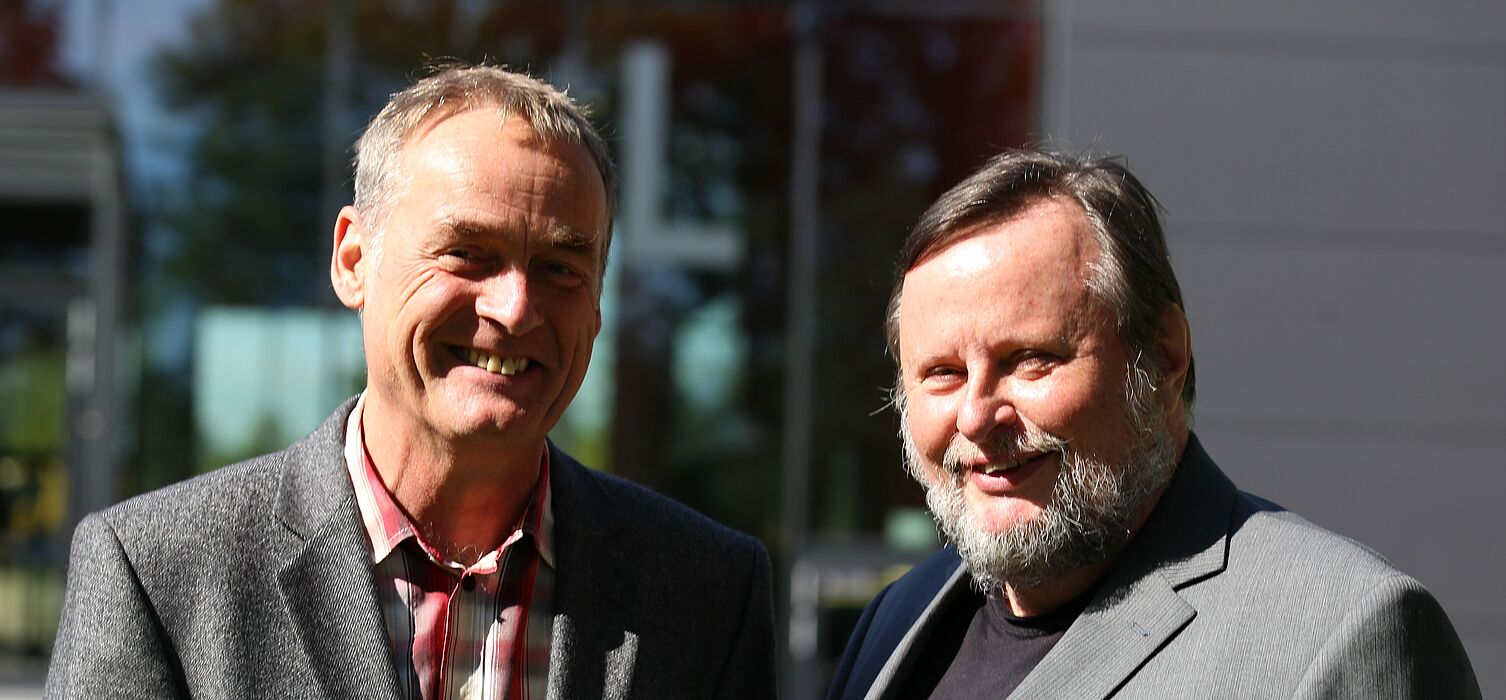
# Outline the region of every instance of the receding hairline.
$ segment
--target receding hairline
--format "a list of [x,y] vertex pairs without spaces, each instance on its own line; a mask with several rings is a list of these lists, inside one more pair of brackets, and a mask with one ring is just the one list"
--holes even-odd
[[610,241],[618,175],[606,142],[590,122],[590,107],[576,103],[565,91],[523,72],[488,64],[446,63],[432,65],[433,72],[394,94],[368,124],[355,143],[355,206],[374,221],[384,216],[395,190],[404,184],[393,173],[393,165],[407,147],[449,117],[477,110],[494,109],[507,120],[519,115],[532,127],[533,133],[543,140],[577,143],[589,156],[589,164],[598,176],[605,191],[608,221],[605,238]]
[[955,246],[971,239],[994,232],[999,228],[1023,218],[1041,207],[1053,204],[1062,205],[1079,217],[1080,225],[1085,228],[1080,232],[1093,244],[1088,256],[1091,261],[1101,258],[1106,252],[1098,234],[1097,226],[1087,209],[1077,198],[1066,192],[1044,192],[1023,200],[1020,206],[1007,210],[981,214],[977,218],[961,221],[931,241],[900,274],[901,283],[915,269]]
[[551,144],[566,143],[577,146],[591,159],[590,148],[562,133],[555,133],[538,127],[525,110],[516,109],[505,100],[491,94],[480,94],[475,96],[459,97],[452,99],[442,99],[424,110],[410,128],[400,133],[394,147],[399,151],[420,140],[444,121],[476,112],[491,111],[498,117],[501,126],[505,126],[515,119],[519,119],[529,127],[529,131],[537,141]]
[[403,160],[412,148],[447,121],[479,112],[491,112],[497,118],[499,133],[504,132],[513,124],[522,124],[527,129],[518,141],[525,146],[552,149],[565,149],[579,157],[579,163],[570,163],[571,170],[595,174],[595,182],[600,185],[604,199],[608,196],[606,180],[589,146],[563,133],[553,133],[539,128],[524,111],[510,109],[500,101],[493,99],[484,100],[462,105],[426,116],[423,120],[417,123],[395,144],[394,155],[395,162]]
[[904,299],[904,289],[912,272],[954,247],[972,239],[995,232],[1001,227],[1020,219],[1042,206],[1057,204],[1076,214],[1079,239],[1087,241],[1088,249],[1084,252],[1083,269],[1079,281],[1091,301],[1103,305],[1113,315],[1111,306],[1094,290],[1092,281],[1109,252],[1102,241],[1099,226],[1083,203],[1068,190],[1051,189],[1022,199],[1016,207],[988,212],[979,212],[976,217],[962,219],[931,240],[899,274],[886,314],[886,335],[897,371],[901,371],[902,358],[899,340],[900,312]]
[[[571,170],[594,174],[608,217],[610,217],[611,195],[606,177],[588,145],[563,133],[552,133],[537,127],[525,111],[512,109],[501,100],[488,96],[483,96],[477,99],[459,100],[453,105],[436,105],[434,109],[427,110],[420,120],[402,134],[394,144],[391,156],[393,165],[404,163],[410,158],[414,147],[447,121],[477,112],[491,111],[498,120],[498,128],[504,130],[511,124],[520,123],[526,127],[526,136],[520,142],[527,146],[539,146],[551,149],[567,149],[578,157],[579,163],[570,163]],[[389,203],[378,200],[377,205]]]

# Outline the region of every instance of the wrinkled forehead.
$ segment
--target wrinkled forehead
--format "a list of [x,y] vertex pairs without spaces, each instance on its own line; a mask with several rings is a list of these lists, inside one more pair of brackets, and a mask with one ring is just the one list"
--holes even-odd
[[[553,208],[578,213],[573,223],[591,235],[604,236],[607,223],[605,186],[592,155],[586,146],[561,136],[552,138],[541,134],[522,113],[502,114],[499,110],[468,109],[431,120],[398,154],[396,170],[410,181],[420,173],[455,173],[473,178],[466,186],[483,190],[491,188],[518,188],[536,197],[554,198]],[[503,174],[532,173],[536,180],[514,180]]]

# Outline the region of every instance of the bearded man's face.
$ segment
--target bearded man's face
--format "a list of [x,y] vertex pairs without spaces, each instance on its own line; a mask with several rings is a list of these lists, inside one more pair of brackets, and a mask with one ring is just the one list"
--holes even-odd
[[1064,439],[1031,427],[990,451],[1007,462],[1018,461],[1018,455],[1051,452],[1062,466],[1056,474],[1051,497],[1034,517],[997,532],[985,525],[981,516],[970,509],[965,493],[969,459],[976,450],[959,436],[946,452],[940,465],[928,465],[918,450],[901,411],[905,464],[910,474],[925,487],[927,504],[945,537],[957,547],[979,590],[993,595],[1006,583],[1018,589],[1034,588],[1077,569],[1103,560],[1128,538],[1132,523],[1144,504],[1161,490],[1172,475],[1175,445],[1168,432],[1157,424],[1158,416],[1145,395],[1151,393],[1145,374],[1130,372],[1126,418],[1145,428],[1144,438],[1124,464],[1108,464],[1092,452],[1067,443]]
[[929,505],[947,537],[956,543],[977,583],[989,593],[1005,582],[1015,589],[1030,588],[1103,557],[1126,538],[1141,507],[1163,487],[1174,467],[1174,446],[1150,377],[1119,335],[1114,314],[1088,291],[1087,280],[1101,253],[1083,210],[1072,200],[1044,199],[1008,219],[979,226],[915,265],[905,276],[897,309],[900,368],[898,388],[909,469],[927,488]]

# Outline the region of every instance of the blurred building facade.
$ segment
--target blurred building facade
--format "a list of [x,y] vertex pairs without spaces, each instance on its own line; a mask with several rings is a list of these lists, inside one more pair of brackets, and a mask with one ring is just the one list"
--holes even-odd
[[12,669],[17,661],[44,658],[51,645],[60,604],[66,538],[76,515],[115,502],[121,438],[116,345],[124,329],[127,232],[119,143],[113,115],[102,95],[76,86],[52,66],[55,28],[50,16],[7,5],[0,13],[0,249],[0,611],[0,669]]

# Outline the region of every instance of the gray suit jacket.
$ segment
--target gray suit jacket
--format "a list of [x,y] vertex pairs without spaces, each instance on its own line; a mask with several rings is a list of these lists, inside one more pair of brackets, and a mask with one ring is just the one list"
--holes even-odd
[[[348,402],[310,436],[286,449],[127,501],[83,520],[74,534],[64,611],[45,692],[47,698],[400,698],[373,582],[369,550],[342,453]],[[758,698],[774,696],[771,584],[768,557],[761,544],[647,489],[589,470],[550,445],[557,570],[549,698]]]
[[[1479,698],[1480,692],[1467,656],[1443,610],[1421,585],[1360,544],[1327,531],[1262,499],[1238,491],[1193,438],[1171,484],[1148,522],[1104,580],[1095,599],[1010,698]],[[881,593],[863,614],[838,671],[830,698],[895,698],[929,637],[931,623],[972,584],[954,550],[947,548]]]

